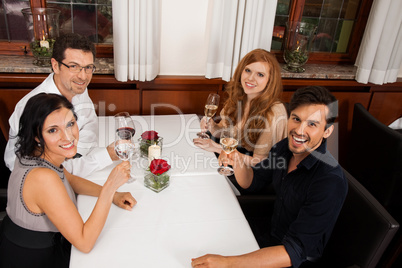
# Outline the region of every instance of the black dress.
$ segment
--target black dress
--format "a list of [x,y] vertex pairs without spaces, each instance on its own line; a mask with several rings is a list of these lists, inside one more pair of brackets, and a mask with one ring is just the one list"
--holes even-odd
[[58,267],[63,268],[69,268],[71,245],[59,232],[42,232],[32,231],[21,227],[13,223],[10,218],[6,215],[0,228],[0,268],[50,268]]

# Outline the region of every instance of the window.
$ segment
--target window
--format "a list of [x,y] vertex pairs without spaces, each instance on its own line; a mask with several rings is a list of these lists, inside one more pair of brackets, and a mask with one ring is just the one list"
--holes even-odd
[[29,36],[26,25],[25,19],[21,11],[23,8],[34,7],[43,7],[43,6],[55,8],[61,11],[59,19],[60,33],[67,32],[75,32],[89,37],[93,42],[97,44],[97,55],[103,57],[112,57],[112,44],[113,40],[112,23],[112,0],[60,0],[56,1],[52,0],[2,0],[0,3],[0,50],[6,51],[3,54],[19,54],[23,53],[22,49],[17,48],[25,47],[29,40]]
[[281,50],[285,31],[285,26],[287,21],[300,21],[313,24],[317,27],[316,34],[311,50],[309,62],[347,62],[354,63],[366,23],[372,0],[278,0],[274,28],[273,38],[271,50],[279,54]]
[[[317,35],[309,59],[309,63],[354,63],[356,57],[373,0],[278,0],[272,46],[271,50],[277,54],[278,58],[282,59],[281,51],[286,21],[301,21],[313,23],[317,26]],[[113,38],[112,25],[112,0],[0,0],[0,53],[19,55],[23,53],[23,48],[27,44],[26,40],[27,32],[24,18],[20,10],[28,6],[39,7],[43,6],[54,7],[61,10],[60,21],[60,31],[78,32],[91,38],[97,45],[97,57],[113,57],[113,51],[112,42]]]
[[24,7],[25,8],[29,7],[29,0],[8,0],[4,1],[0,1],[0,41],[24,41],[28,39],[28,34],[26,25],[25,20],[21,11]]
[[74,32],[89,37],[89,39],[95,43],[101,43],[112,44],[112,0],[58,0],[60,1],[47,0],[47,7],[55,8],[61,11],[59,22],[60,28],[60,32]]

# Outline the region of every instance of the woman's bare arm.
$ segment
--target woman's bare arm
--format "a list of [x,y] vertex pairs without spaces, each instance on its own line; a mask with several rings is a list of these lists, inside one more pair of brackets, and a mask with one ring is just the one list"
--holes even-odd
[[64,185],[56,173],[49,169],[39,168],[32,170],[27,176],[24,188],[24,198],[29,208],[34,212],[40,213],[44,212],[67,240],[78,249],[83,252],[89,252],[93,247],[106,221],[116,190],[124,183],[128,180],[129,176],[126,165],[118,165],[112,171],[103,187],[92,187],[93,185],[89,183],[78,186],[79,191],[85,192],[95,196],[99,192],[99,197],[91,214],[87,221],[84,223],[76,207],[69,197]]

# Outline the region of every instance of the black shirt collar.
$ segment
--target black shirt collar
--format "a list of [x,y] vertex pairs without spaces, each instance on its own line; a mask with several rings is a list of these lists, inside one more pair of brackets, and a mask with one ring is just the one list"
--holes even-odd
[[[339,164],[337,162],[327,150],[327,141],[328,140],[324,139],[323,140],[319,147],[313,151],[308,154],[297,166],[297,168],[304,167],[308,170],[312,168],[317,162],[317,161],[321,161],[332,166],[335,166]],[[282,146],[282,148],[277,148],[284,153],[282,154],[287,158],[288,162],[293,154],[289,149],[289,144],[288,146],[289,141],[288,138],[285,138],[280,145]]]

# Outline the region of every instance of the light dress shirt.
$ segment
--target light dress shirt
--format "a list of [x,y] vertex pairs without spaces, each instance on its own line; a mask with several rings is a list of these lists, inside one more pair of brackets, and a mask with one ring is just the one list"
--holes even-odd
[[[81,158],[69,159],[63,162],[64,168],[71,173],[84,178],[90,174],[111,164],[112,160],[109,155],[106,148],[98,148],[98,120],[94,109],[94,105],[88,94],[87,88],[83,94],[75,95],[71,100],[78,118],[77,123],[79,130],[79,141],[77,145],[77,152],[83,156]],[[9,119],[10,130],[9,131],[9,139],[5,151],[4,160],[8,168],[12,171],[14,167],[14,163],[16,158],[15,149],[19,127],[19,121],[27,102],[31,97],[40,93],[48,93],[61,94],[56,85],[53,78],[54,73],[51,73],[41,84],[26,95],[18,102],[13,113]]]

